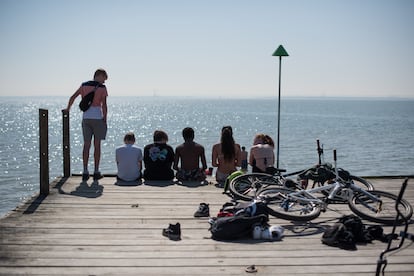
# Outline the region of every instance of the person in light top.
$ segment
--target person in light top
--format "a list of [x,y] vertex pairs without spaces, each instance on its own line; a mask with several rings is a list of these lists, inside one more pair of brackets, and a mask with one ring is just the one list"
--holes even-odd
[[274,166],[275,159],[274,152],[274,142],[272,138],[268,135],[262,133],[256,135],[253,142],[253,145],[250,150],[249,163],[252,167],[252,172],[265,173],[267,168]]
[[136,181],[141,178],[141,174],[143,155],[141,148],[140,148],[135,145],[135,136],[133,132],[128,132],[124,138],[124,145],[117,147],[115,153],[118,172],[117,173],[117,179],[124,181]]

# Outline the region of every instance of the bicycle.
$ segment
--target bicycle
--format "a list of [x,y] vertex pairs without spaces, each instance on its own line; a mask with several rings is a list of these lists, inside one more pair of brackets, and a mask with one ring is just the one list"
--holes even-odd
[[[312,188],[322,186],[329,180],[335,178],[334,168],[328,163],[322,163],[323,150],[318,139],[317,141],[317,149],[319,160],[317,165],[308,169],[302,170],[292,173],[282,175],[286,170],[277,168],[269,167],[266,173],[250,173],[241,175],[231,180],[229,184],[228,188],[233,197],[237,199],[249,201],[253,199],[260,192],[257,190],[262,190],[272,186],[280,186],[298,189],[308,189],[309,180],[313,180]],[[352,180],[354,184],[368,190],[374,190],[374,186],[368,181],[362,178],[350,174],[346,171],[342,169],[338,169],[338,173],[342,178]],[[288,177],[294,176],[297,175],[300,183],[294,181]],[[335,201],[342,202],[342,198],[338,197]],[[226,187],[224,191],[228,191]]]
[[[256,197],[267,203],[269,214],[279,218],[296,221],[309,221],[318,217],[322,211],[326,211],[329,204],[337,198],[341,198],[343,202],[347,202],[352,212],[361,217],[370,221],[391,225],[395,222],[400,223],[411,218],[413,211],[412,206],[404,199],[399,200],[396,195],[384,191],[372,190],[366,190],[354,184],[352,180],[344,180],[339,176],[336,164],[336,150],[334,150],[335,173],[336,177],[333,182],[323,186],[310,189],[298,189],[294,190],[286,187],[276,186],[268,187],[264,189],[259,189]],[[401,216],[398,220],[395,219],[397,214],[395,207],[399,201]],[[326,195],[319,197],[318,196],[323,191]]]

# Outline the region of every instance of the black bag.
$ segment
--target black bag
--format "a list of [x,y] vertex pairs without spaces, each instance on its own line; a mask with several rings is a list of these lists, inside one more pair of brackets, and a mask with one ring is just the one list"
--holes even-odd
[[354,237],[355,242],[369,242],[373,240],[367,235],[368,233],[365,226],[360,218],[354,215],[347,215],[339,219],[339,223],[341,223],[345,226],[347,230],[351,232]]
[[[354,215],[348,215],[340,218],[338,222],[334,225],[326,229],[321,239],[323,243],[332,246],[336,246],[345,249],[356,249],[356,243],[366,243],[371,242],[374,238],[370,233],[376,234],[382,238],[382,229],[373,228],[371,231],[368,231],[360,218]],[[380,231],[381,233],[374,233]]]
[[98,88],[99,84],[97,84],[93,90],[82,98],[81,103],[80,101],[79,106],[80,110],[84,112],[88,110],[90,107],[93,101],[96,89]]
[[322,183],[322,184],[331,179],[333,179],[336,177],[332,165],[327,163],[328,164],[317,165],[307,170],[306,170],[298,175],[300,179],[309,180],[309,179],[315,181]]
[[226,202],[220,210],[220,212],[226,212],[230,213],[234,215],[240,215],[253,216],[262,215],[263,213],[267,218],[269,214],[267,205],[265,203],[258,201],[260,202],[251,201],[253,202],[239,202],[241,203],[233,202]]
[[212,238],[218,240],[233,240],[243,238],[250,237],[254,226],[258,225],[267,226],[268,217],[262,213],[261,215],[253,216],[239,215],[228,217],[220,217],[216,219],[212,224],[209,230],[210,230],[212,234]]
[[356,243],[355,238],[352,232],[348,230],[344,224],[342,223],[337,223],[332,226],[328,227],[325,231],[321,239],[324,244],[345,249],[352,249],[352,250],[356,249]]

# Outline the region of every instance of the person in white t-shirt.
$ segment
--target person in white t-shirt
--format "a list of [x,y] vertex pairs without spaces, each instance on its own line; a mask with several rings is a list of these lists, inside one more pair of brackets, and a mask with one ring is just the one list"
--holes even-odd
[[142,150],[134,144],[135,142],[135,136],[133,132],[128,132],[124,138],[124,145],[117,147],[115,153],[116,157],[116,161],[118,170],[117,177],[119,180],[128,181],[138,181],[141,177],[141,173],[142,163],[143,157]]

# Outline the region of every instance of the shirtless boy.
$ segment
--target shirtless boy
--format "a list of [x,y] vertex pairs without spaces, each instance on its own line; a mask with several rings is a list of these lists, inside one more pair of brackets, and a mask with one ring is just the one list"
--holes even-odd
[[[183,129],[182,134],[185,142],[182,144],[176,147],[175,154],[175,158],[173,167],[177,172],[176,177],[178,181],[203,181],[206,179],[205,170],[207,169],[207,165],[205,155],[205,151],[203,146],[195,142],[194,141],[194,131],[191,127],[187,127]],[[200,168],[200,160],[202,165],[202,168]],[[179,162],[181,166],[179,168]]]

